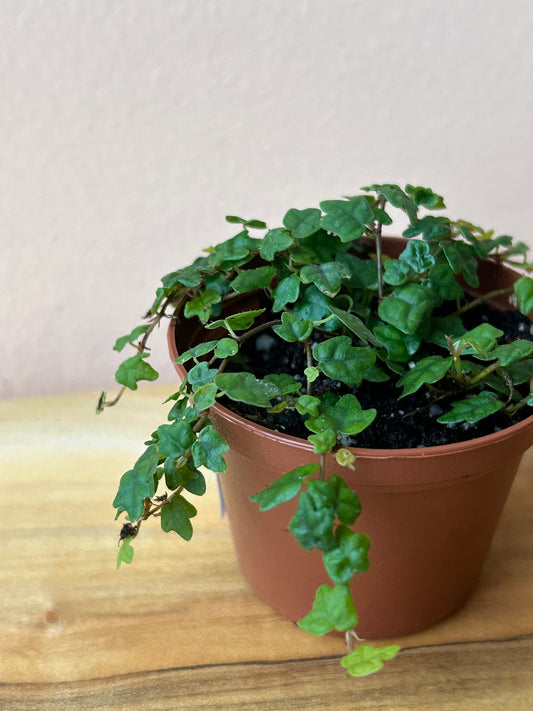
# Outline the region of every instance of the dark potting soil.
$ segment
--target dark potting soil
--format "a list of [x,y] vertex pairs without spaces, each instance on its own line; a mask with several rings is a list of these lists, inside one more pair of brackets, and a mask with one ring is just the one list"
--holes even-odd
[[[343,446],[386,449],[427,447],[469,440],[504,429],[533,414],[533,407],[524,407],[512,416],[499,412],[474,424],[465,423],[446,425],[437,422],[437,417],[450,410],[450,403],[465,396],[460,393],[433,403],[435,395],[423,387],[418,392],[398,400],[401,391],[393,378],[381,383],[365,381],[355,389],[321,375],[313,384],[313,394],[320,395],[328,391],[341,395],[352,392],[357,397],[363,409],[376,408],[377,416],[369,427],[357,435],[343,435],[340,444]],[[305,384],[304,370],[306,366],[304,349],[301,343],[288,343],[269,330],[248,341],[244,350],[245,368],[259,379],[270,373],[288,373]],[[466,328],[473,328],[482,321],[489,322],[504,332],[500,344],[519,338],[533,340],[530,319],[515,311],[497,311],[483,306],[466,312],[463,319]],[[278,414],[270,414],[266,410],[224,398],[221,402],[224,406],[242,416],[275,431],[303,438],[310,434],[296,410],[290,408]]]

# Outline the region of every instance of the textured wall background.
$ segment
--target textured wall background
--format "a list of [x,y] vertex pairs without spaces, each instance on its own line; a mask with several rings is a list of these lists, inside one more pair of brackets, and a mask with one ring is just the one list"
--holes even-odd
[[[393,0],[153,0],[142,2],[110,0],[59,1],[4,0],[0,5],[1,50],[0,55],[0,272],[2,335],[1,397],[110,387],[120,357],[111,350],[116,336],[130,331],[150,304],[160,276],[188,262],[203,247],[233,234],[223,218],[228,213],[261,218],[277,226],[288,207],[307,207],[377,181],[426,183],[446,196],[450,215],[465,217],[532,242],[529,214],[533,189],[532,0],[410,0],[404,3]],[[161,333],[161,354],[154,362],[168,381],[172,376]]]

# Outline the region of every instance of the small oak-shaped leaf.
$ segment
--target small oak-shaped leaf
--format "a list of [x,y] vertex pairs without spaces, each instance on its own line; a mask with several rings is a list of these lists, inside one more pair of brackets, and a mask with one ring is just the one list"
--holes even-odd
[[252,373],[246,372],[239,372],[237,373],[222,373],[216,376],[215,383],[220,390],[232,400],[260,407],[271,407],[271,400],[279,395],[279,391],[276,385],[267,381],[257,379]]
[[297,510],[289,524],[289,529],[303,549],[308,550],[316,546],[319,550],[326,551],[333,549],[337,545],[333,535],[333,530],[334,514],[329,507],[317,508],[313,498],[307,491],[300,494]]
[[321,400],[314,396],[305,394],[300,396],[296,402],[296,410],[302,415],[310,415],[313,417],[318,417]]
[[277,335],[287,342],[305,341],[311,334],[313,330],[313,322],[309,319],[301,319],[288,312],[283,312],[281,316],[281,325],[274,326],[273,329]]
[[161,510],[161,527],[163,531],[168,532],[172,530],[187,541],[191,539],[193,532],[193,528],[190,519],[197,515],[197,509],[182,496],[178,494],[171,499],[168,504],[164,505]]
[[337,584],[332,588],[325,583],[317,588],[312,609],[304,618],[297,623],[300,628],[316,636],[327,634],[334,629],[345,632],[352,629],[357,625],[358,619],[349,587],[344,584]]
[[409,241],[402,253],[400,254],[399,259],[410,267],[415,272],[419,274],[427,272],[435,263],[435,259],[431,253],[429,244],[425,241],[413,239]]
[[417,362],[414,367],[407,371],[407,373],[398,380],[397,385],[404,388],[400,397],[404,397],[417,391],[425,384],[434,383],[442,379],[446,374],[453,364],[453,357],[429,356]]
[[445,240],[440,243],[442,248],[450,266],[455,274],[462,274],[465,280],[471,287],[479,287],[479,279],[477,275],[477,267],[478,265],[475,246],[462,242],[449,240]]
[[239,348],[238,344],[235,340],[231,338],[226,337],[219,340],[216,344],[214,351],[215,356],[222,359],[233,356],[237,353]]
[[291,275],[280,280],[273,292],[274,300],[272,308],[273,312],[280,312],[288,303],[293,303],[298,299],[300,288],[300,280],[297,274],[291,274]]
[[339,398],[324,398],[320,410],[320,414],[316,417],[309,419],[305,422],[307,428],[313,432],[317,433],[329,430],[346,434],[357,434],[369,426],[376,416],[376,410],[372,408],[364,411],[357,399],[353,394],[349,393]]
[[513,342],[500,346],[490,353],[491,358],[497,358],[502,366],[507,366],[521,359],[530,357],[533,353],[533,341],[520,339]]
[[283,219],[284,226],[291,231],[297,239],[302,239],[311,235],[319,230],[321,225],[321,213],[319,209],[315,208],[309,208],[301,210],[292,207],[285,215]]
[[196,467],[205,466],[212,471],[218,473],[223,473],[227,467],[223,455],[229,448],[227,443],[223,437],[215,430],[212,424],[208,424],[202,428],[198,434],[197,439],[192,448],[192,454]]
[[219,319],[211,323],[205,325],[205,329],[215,329],[221,327],[225,328],[233,335],[234,330],[235,331],[245,330],[251,327],[256,317],[262,314],[266,309],[250,310],[236,314],[230,315],[224,319]]
[[158,466],[159,458],[158,448],[154,445],[150,445],[137,461],[132,469],[126,472],[121,478],[118,491],[112,505],[117,509],[117,518],[122,512],[126,513],[130,521],[137,521],[142,515],[145,498],[149,498],[155,494],[156,488],[155,474]]
[[218,391],[218,387],[213,383],[209,383],[200,387],[194,392],[193,403],[195,408],[200,411],[205,410],[215,404]]
[[301,272],[301,281],[306,284],[313,283],[322,292],[328,296],[332,297],[336,296],[344,282],[350,277],[350,271],[348,267],[341,262],[328,262],[320,264],[313,264],[302,267]]
[[213,368],[209,368],[208,363],[204,361],[202,361],[193,366],[188,372],[187,377],[187,381],[194,391],[195,391],[207,384],[212,382],[218,371]]
[[384,662],[393,659],[400,650],[399,645],[391,645],[379,648],[374,647],[370,644],[362,644],[358,648],[346,655],[341,660],[341,665],[346,668],[349,674],[354,677],[360,677],[369,675],[378,671],[382,668]]
[[276,387],[278,391],[278,396],[280,397],[301,391],[302,383],[297,380],[293,377],[287,374],[270,374],[265,376],[264,381],[270,383]]
[[275,254],[286,249],[293,243],[293,239],[289,231],[283,228],[276,228],[268,231],[264,236],[260,248],[260,256],[267,261],[272,261]]
[[202,271],[195,266],[191,265],[165,275],[162,279],[162,283],[165,291],[168,292],[174,289],[178,284],[186,287],[194,287],[200,285],[202,278]]
[[462,290],[456,279],[450,266],[444,263],[437,264],[430,269],[428,277],[429,277],[428,283],[434,298],[436,304],[440,305],[447,300],[455,300],[461,297]]
[[140,352],[121,363],[116,371],[115,378],[118,383],[132,390],[136,390],[138,387],[137,383],[142,380],[153,381],[158,378],[158,372],[149,364],[145,360],[150,354],[144,352]]
[[416,204],[398,185],[392,184],[374,184],[370,186],[362,189],[369,191],[371,190],[376,192],[381,195],[393,206],[403,210],[408,215],[410,222],[415,222],[417,215],[417,209]]
[[329,310],[352,332],[364,343],[370,343],[373,345],[378,347],[382,345],[379,338],[353,313],[347,312],[333,306],[329,306]]
[[320,208],[326,213],[322,218],[322,225],[325,229],[338,235],[342,242],[350,242],[363,236],[365,232],[367,225],[371,224],[375,216],[368,200],[363,196],[358,196],[345,200],[331,200],[320,202]]
[[421,345],[421,339],[419,336],[402,333],[399,329],[389,324],[381,324],[374,327],[374,332],[386,349],[388,358],[393,361],[398,362],[408,362]]
[[453,403],[451,411],[439,417],[437,422],[444,423],[450,423],[465,422],[473,424],[497,412],[503,408],[504,404],[493,392],[487,391],[482,391],[476,395]]
[[238,216],[232,215],[227,215],[225,218],[228,223],[233,224],[240,224],[244,226],[259,229],[266,229],[266,223],[260,220],[254,219],[249,220]]
[[198,317],[202,324],[206,324],[212,313],[212,306],[220,302],[221,298],[220,294],[215,289],[207,289],[185,304],[184,312],[185,318],[190,318],[194,316]]
[[503,332],[488,323],[484,323],[464,333],[454,341],[453,345],[456,350],[460,349],[462,355],[478,354],[484,356],[497,347],[497,339],[503,335]]
[[451,221],[448,217],[428,215],[415,222],[402,233],[406,237],[414,237],[421,234],[425,240],[441,239],[450,235],[451,227]]
[[415,186],[408,184],[406,187],[406,192],[417,206],[422,206],[431,209],[444,209],[445,205],[443,197],[435,193],[429,188]]
[[179,420],[167,425],[162,425],[158,427],[157,432],[159,440],[159,453],[164,456],[169,457],[178,457],[191,448],[196,440],[196,436],[192,429],[191,425],[185,420]]
[[376,357],[374,352],[368,348],[351,346],[351,339],[347,336],[335,336],[315,345],[313,349],[313,356],[318,363],[318,366],[323,373],[334,380],[339,380],[349,385],[359,384],[364,377],[365,371],[373,365]]
[[259,504],[260,511],[266,511],[288,501],[298,494],[305,479],[314,474],[319,468],[319,464],[314,464],[302,465],[286,473],[261,492],[250,497],[252,502]]
[[130,542],[134,539],[131,535],[122,540],[118,553],[117,558],[117,569],[121,568],[120,567],[121,563],[131,564],[133,559],[134,554],[134,550]]
[[217,346],[218,342],[217,340],[213,340],[209,341],[203,342],[187,350],[179,356],[176,360],[176,362],[181,364],[185,363],[188,359],[197,359],[211,352]]
[[520,310],[523,314],[527,315],[533,311],[533,278],[527,276],[523,276],[514,283],[514,292],[518,298],[519,306]]
[[324,454],[332,451],[337,443],[337,436],[334,430],[330,429],[326,429],[318,433],[314,434],[308,436],[308,440],[313,444],[313,452],[317,454]]
[[118,338],[113,348],[116,352],[121,352],[127,344],[132,344],[143,334],[148,330],[149,326],[148,324],[144,324],[146,325],[141,325],[133,329],[133,331],[128,335],[123,336]]
[[396,289],[394,294],[382,300],[379,305],[378,310],[380,318],[407,334],[415,334],[417,330],[429,317],[432,311],[434,304],[431,291],[420,284],[407,284]]
[[[352,525],[361,513],[361,505],[359,497],[356,493],[349,488],[341,477],[337,475],[332,475],[327,482],[332,491],[334,503],[334,510],[337,517],[341,523],[348,525]],[[355,458],[348,449],[340,450],[336,453],[346,452],[340,463],[351,468]]]
[[255,289],[269,287],[275,275],[276,271],[274,267],[266,266],[260,267],[241,271],[230,284],[231,288],[237,293],[245,293]]
[[362,533],[355,533],[345,525],[339,525],[335,533],[335,537],[339,545],[338,547],[328,552],[323,553],[323,560],[327,573],[333,582],[338,583],[346,583],[350,581],[355,573],[365,572],[369,566],[368,552],[370,540],[366,534]]

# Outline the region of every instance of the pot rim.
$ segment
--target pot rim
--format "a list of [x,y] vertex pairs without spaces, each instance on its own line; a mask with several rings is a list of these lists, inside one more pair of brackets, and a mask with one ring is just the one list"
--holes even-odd
[[[520,422],[494,433],[454,443],[424,447],[391,449],[346,447],[358,458],[373,459],[409,459],[416,460],[433,457],[442,457],[497,445],[512,438],[521,438],[527,443],[520,450],[524,451],[533,444],[533,414]],[[286,444],[311,453],[313,449],[312,444],[306,440],[296,436],[282,433],[268,428],[245,418],[220,404],[215,404],[209,409],[219,416],[237,426],[250,431],[255,431],[256,435]],[[177,318],[173,317],[170,322],[167,334],[170,355],[173,363],[180,377],[184,377],[187,371],[183,365],[176,362],[179,355],[175,338]]]

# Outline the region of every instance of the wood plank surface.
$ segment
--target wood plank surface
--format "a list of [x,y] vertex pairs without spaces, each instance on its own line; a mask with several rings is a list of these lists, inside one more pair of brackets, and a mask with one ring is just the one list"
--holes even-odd
[[337,662],[345,647],[340,637],[313,638],[276,614],[253,594],[238,569],[226,520],[221,519],[216,482],[209,476],[207,496],[199,498],[194,540],[188,543],[147,523],[135,544],[135,562],[116,571],[115,565],[119,528],[111,505],[120,476],[143,450],[142,442],[166,416],[168,405],[160,405],[172,387],[145,387],[137,393],[128,393],[118,406],[97,417],[94,413],[96,393],[0,402],[0,490],[3,505],[0,526],[2,581],[0,588],[0,708],[11,711],[81,709],[192,710],[305,709],[309,711],[333,709],[512,709],[533,709],[533,448],[525,457],[512,490],[476,592],[459,612],[430,630],[394,641],[402,644],[403,652],[379,674],[360,680],[348,678]]

